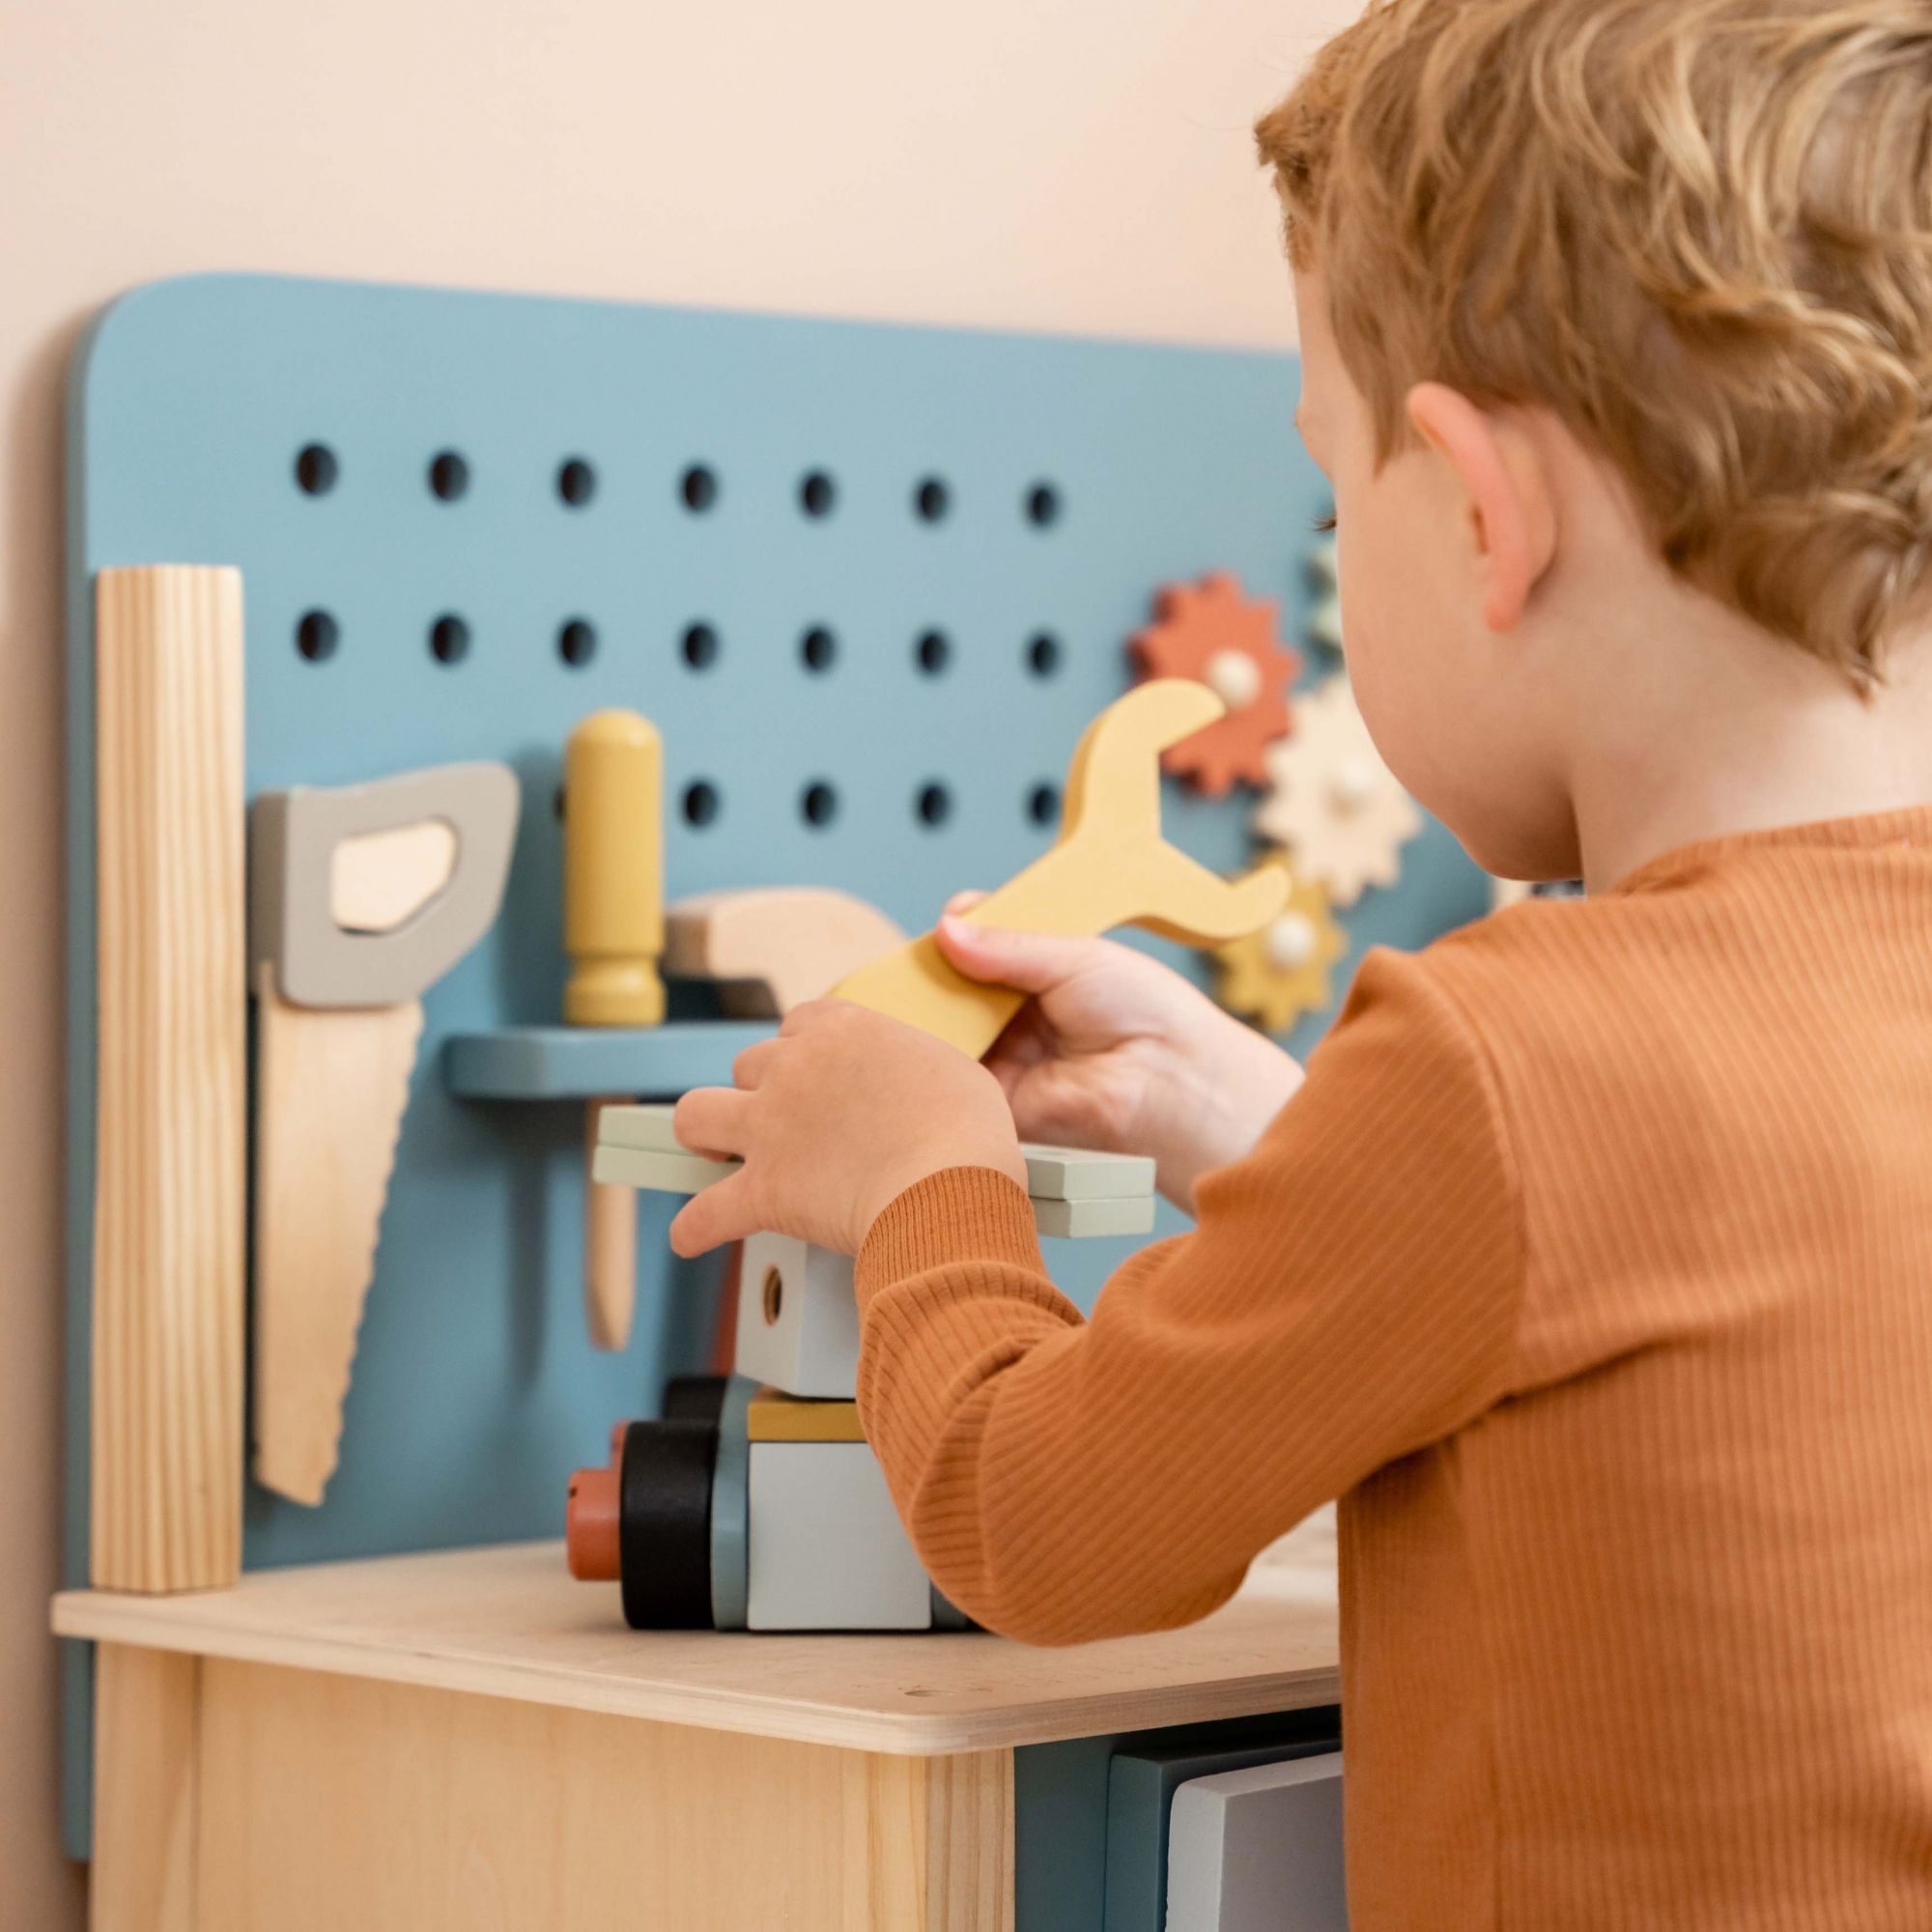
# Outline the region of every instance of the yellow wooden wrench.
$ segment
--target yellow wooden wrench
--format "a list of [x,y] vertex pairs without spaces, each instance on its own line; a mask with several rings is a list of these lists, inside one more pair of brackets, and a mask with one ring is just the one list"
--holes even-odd
[[[1236,881],[1226,881],[1164,840],[1160,828],[1160,753],[1225,715],[1225,702],[1207,685],[1187,679],[1164,679],[1143,684],[1109,707],[1087,727],[1068,768],[1060,838],[1048,852],[964,916],[977,923],[1066,936],[1093,936],[1129,923],[1190,945],[1217,944],[1258,930],[1282,911],[1291,882],[1282,867],[1267,863]],[[979,1059],[988,1050],[1026,996],[1015,989],[971,980],[953,970],[928,933],[846,977],[832,994],[919,1026]]]

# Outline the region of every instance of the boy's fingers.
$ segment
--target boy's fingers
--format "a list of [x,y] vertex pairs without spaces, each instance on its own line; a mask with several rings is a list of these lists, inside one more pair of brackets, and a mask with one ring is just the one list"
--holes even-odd
[[706,1088],[690,1091],[677,1101],[672,1118],[673,1134],[681,1146],[695,1152],[738,1155],[745,1153],[752,1095],[734,1089]]
[[943,910],[945,916],[955,917],[962,915],[984,900],[988,895],[987,892],[977,890],[963,890],[952,895],[948,900]]
[[969,978],[1008,985],[1032,993],[1043,992],[1071,976],[1085,960],[1094,941],[983,926],[949,915],[941,920],[935,931],[941,950],[951,963]]
[[732,1078],[736,1088],[748,1091],[754,1090],[760,1085],[766,1066],[777,1047],[777,1040],[768,1039],[755,1042],[739,1053],[735,1058],[732,1068]]
[[696,1258],[724,1244],[760,1231],[757,1222],[748,1213],[744,1174],[738,1173],[711,1184],[690,1199],[673,1218],[668,1233],[672,1251],[685,1259]]
[[779,1038],[790,1038],[824,1022],[842,1003],[827,997],[805,1002],[789,1009],[782,1017],[779,1031]]

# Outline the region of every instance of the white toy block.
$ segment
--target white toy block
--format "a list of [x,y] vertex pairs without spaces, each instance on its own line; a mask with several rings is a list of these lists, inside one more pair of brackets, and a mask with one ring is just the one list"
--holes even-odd
[[750,1448],[748,1628],[754,1631],[913,1631],[932,1628],[932,1588],[898,1520],[880,1465],[865,1443],[759,1442]]
[[[1153,1198],[1153,1161],[1141,1153],[1094,1153],[1084,1148],[1025,1148],[1027,1192],[1037,1202],[1151,1202]],[[681,1183],[695,1178],[700,1187],[724,1179],[741,1163],[696,1154],[681,1146],[670,1125],[673,1107],[653,1103],[635,1107],[605,1107],[597,1124],[598,1149],[662,1154],[703,1163],[702,1169],[657,1169],[645,1161],[611,1161],[610,1177],[667,1175],[665,1180],[639,1179],[637,1186],[656,1186],[668,1192],[696,1192]],[[1097,1228],[1094,1233],[1135,1233],[1132,1228]]]
[[745,1240],[741,1264],[734,1371],[793,1396],[850,1400],[855,1395],[859,1331],[851,1260],[788,1236],[759,1234]]
[[1034,1200],[1037,1230],[1042,1236],[1074,1238],[1145,1234],[1152,1231],[1156,1207],[1151,1196],[1126,1199]]
[[[734,1170],[737,1162],[723,1162],[682,1150],[663,1151],[637,1149],[614,1145],[601,1137],[592,1159],[591,1179],[598,1183],[626,1185],[683,1196],[695,1194]],[[606,1115],[617,1110],[607,1106],[603,1111]]]
[[1022,1150],[1027,1168],[1029,1195],[1037,1202],[1151,1198],[1155,1188],[1155,1163],[1151,1157],[1124,1155],[1026,1144]]
[[1204,1776],[1179,1785],[1171,1804],[1166,1932],[1347,1932],[1343,1850],[1343,1756],[1336,1752]]
[[[660,1103],[605,1106],[599,1123],[600,1146],[667,1152],[686,1152],[672,1131],[673,1105]],[[721,1161],[719,1166],[733,1166],[737,1163]]]

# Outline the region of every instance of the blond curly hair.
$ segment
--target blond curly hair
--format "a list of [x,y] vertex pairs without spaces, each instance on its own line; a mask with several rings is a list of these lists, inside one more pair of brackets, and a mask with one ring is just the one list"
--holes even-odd
[[1409,440],[1403,399],[1415,382],[1439,380],[1484,403],[1545,405],[1616,466],[1671,569],[1758,624],[1868,685],[1932,580],[1932,3],[1911,0],[1376,0],[1257,128],[1284,202],[1291,258],[1322,268],[1343,359],[1371,403],[1383,460]]

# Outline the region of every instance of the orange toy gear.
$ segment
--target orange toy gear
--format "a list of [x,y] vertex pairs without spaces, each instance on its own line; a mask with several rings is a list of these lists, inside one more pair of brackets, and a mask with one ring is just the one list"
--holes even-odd
[[1208,685],[1228,707],[1225,716],[1164,752],[1162,769],[1192,781],[1207,796],[1223,797],[1237,780],[1259,787],[1266,782],[1264,753],[1292,728],[1287,691],[1299,668],[1299,658],[1280,643],[1278,606],[1269,600],[1247,600],[1236,577],[1217,572],[1193,584],[1170,584],[1156,593],[1154,624],[1132,639],[1131,648],[1143,678],[1184,677]]

